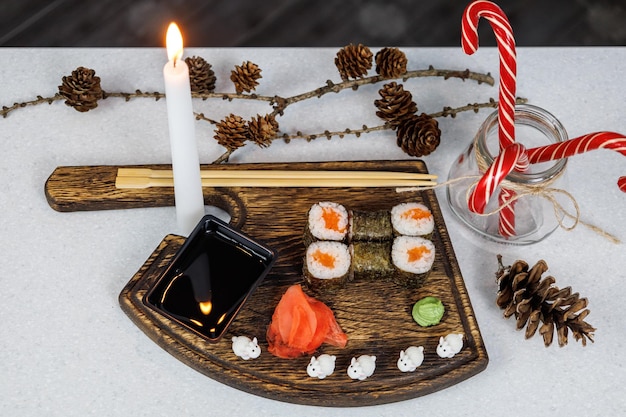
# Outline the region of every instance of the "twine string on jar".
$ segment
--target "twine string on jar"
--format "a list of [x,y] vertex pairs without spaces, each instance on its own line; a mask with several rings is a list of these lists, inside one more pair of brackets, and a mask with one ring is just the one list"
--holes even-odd
[[[579,205],[575,197],[569,191],[551,186],[563,175],[564,171],[560,171],[559,173],[548,179],[542,181],[536,184],[522,184],[505,179],[500,183],[500,187],[506,188],[515,191],[515,195],[490,211],[481,213],[474,213],[480,216],[488,216],[496,214],[512,204],[517,200],[526,196],[535,196],[543,198],[552,204],[554,214],[559,226],[566,231],[572,231],[579,223],[616,244],[622,243],[620,239],[597,226],[591,224],[580,219],[581,213]],[[472,180],[466,191],[466,202],[469,202],[470,195],[482,177],[481,175],[467,175],[451,179],[445,182],[436,185],[425,187],[408,187],[396,188],[396,192],[402,193],[404,192],[432,190],[457,183],[461,181]],[[488,170],[489,165],[480,152],[475,151],[475,155],[478,166],[480,172],[484,173]],[[573,207],[573,213],[564,206],[557,198],[560,194],[569,200]],[[563,222],[564,218],[572,219],[573,223],[569,226]]]

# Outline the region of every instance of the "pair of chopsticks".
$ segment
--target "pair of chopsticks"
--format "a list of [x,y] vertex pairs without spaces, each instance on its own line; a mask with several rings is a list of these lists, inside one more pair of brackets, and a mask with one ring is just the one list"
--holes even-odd
[[[415,187],[436,185],[436,175],[417,173],[389,171],[358,171],[300,170],[201,170],[202,187]],[[116,180],[116,188],[125,189],[133,188],[137,189],[153,187],[174,187],[173,170],[156,170],[144,168],[118,168]]]

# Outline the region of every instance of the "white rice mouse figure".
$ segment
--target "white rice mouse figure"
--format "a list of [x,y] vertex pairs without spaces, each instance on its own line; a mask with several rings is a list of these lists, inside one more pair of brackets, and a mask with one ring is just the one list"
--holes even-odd
[[307,372],[310,377],[316,377],[320,379],[323,379],[332,374],[335,370],[335,366],[336,356],[327,354],[323,354],[318,357],[313,356],[307,366]]
[[442,358],[451,358],[461,351],[463,344],[463,334],[449,334],[444,337],[440,337],[439,342],[436,351],[438,355]]
[[251,340],[251,339],[245,336],[236,336],[232,338],[232,349],[235,354],[245,360],[254,359],[259,357],[261,353],[261,350],[258,344],[256,337]]
[[397,366],[400,371],[405,372],[412,372],[416,370],[422,363],[424,359],[423,346],[415,347],[417,346],[411,346],[405,350],[400,350],[400,356],[397,362]]
[[347,371],[348,376],[353,379],[357,380],[363,380],[372,375],[374,372],[376,366],[375,362],[376,360],[376,356],[362,355],[357,358],[353,357]]

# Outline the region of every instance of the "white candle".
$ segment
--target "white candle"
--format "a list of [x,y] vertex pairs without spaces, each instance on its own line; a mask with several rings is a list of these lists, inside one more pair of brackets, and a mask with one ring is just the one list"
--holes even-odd
[[195,133],[194,119],[188,67],[182,58],[183,52],[183,46],[182,35],[175,23],[171,23],[167,31],[166,42],[168,57],[168,61],[163,70],[164,76],[173,172],[176,213],[178,227],[183,235],[188,236],[204,214],[204,202],[202,190],[199,159]]

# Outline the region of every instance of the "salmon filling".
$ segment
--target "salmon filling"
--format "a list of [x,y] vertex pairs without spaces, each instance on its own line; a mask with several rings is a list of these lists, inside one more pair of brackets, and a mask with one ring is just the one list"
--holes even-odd
[[424,246],[418,246],[408,249],[407,252],[408,258],[408,262],[415,262],[420,260],[425,255],[426,255],[430,254],[430,250]]
[[335,210],[329,207],[324,207],[323,210],[322,217],[324,221],[326,228],[332,230],[342,233],[346,231],[346,227],[340,227],[339,224],[341,217],[339,213]]
[[322,251],[318,249],[312,255],[314,260],[319,264],[327,268],[333,268],[335,267],[336,257],[331,254]]
[[412,209],[405,211],[402,215],[402,217],[410,219],[417,220],[425,219],[430,217],[430,213],[427,211],[420,208],[412,208]]

